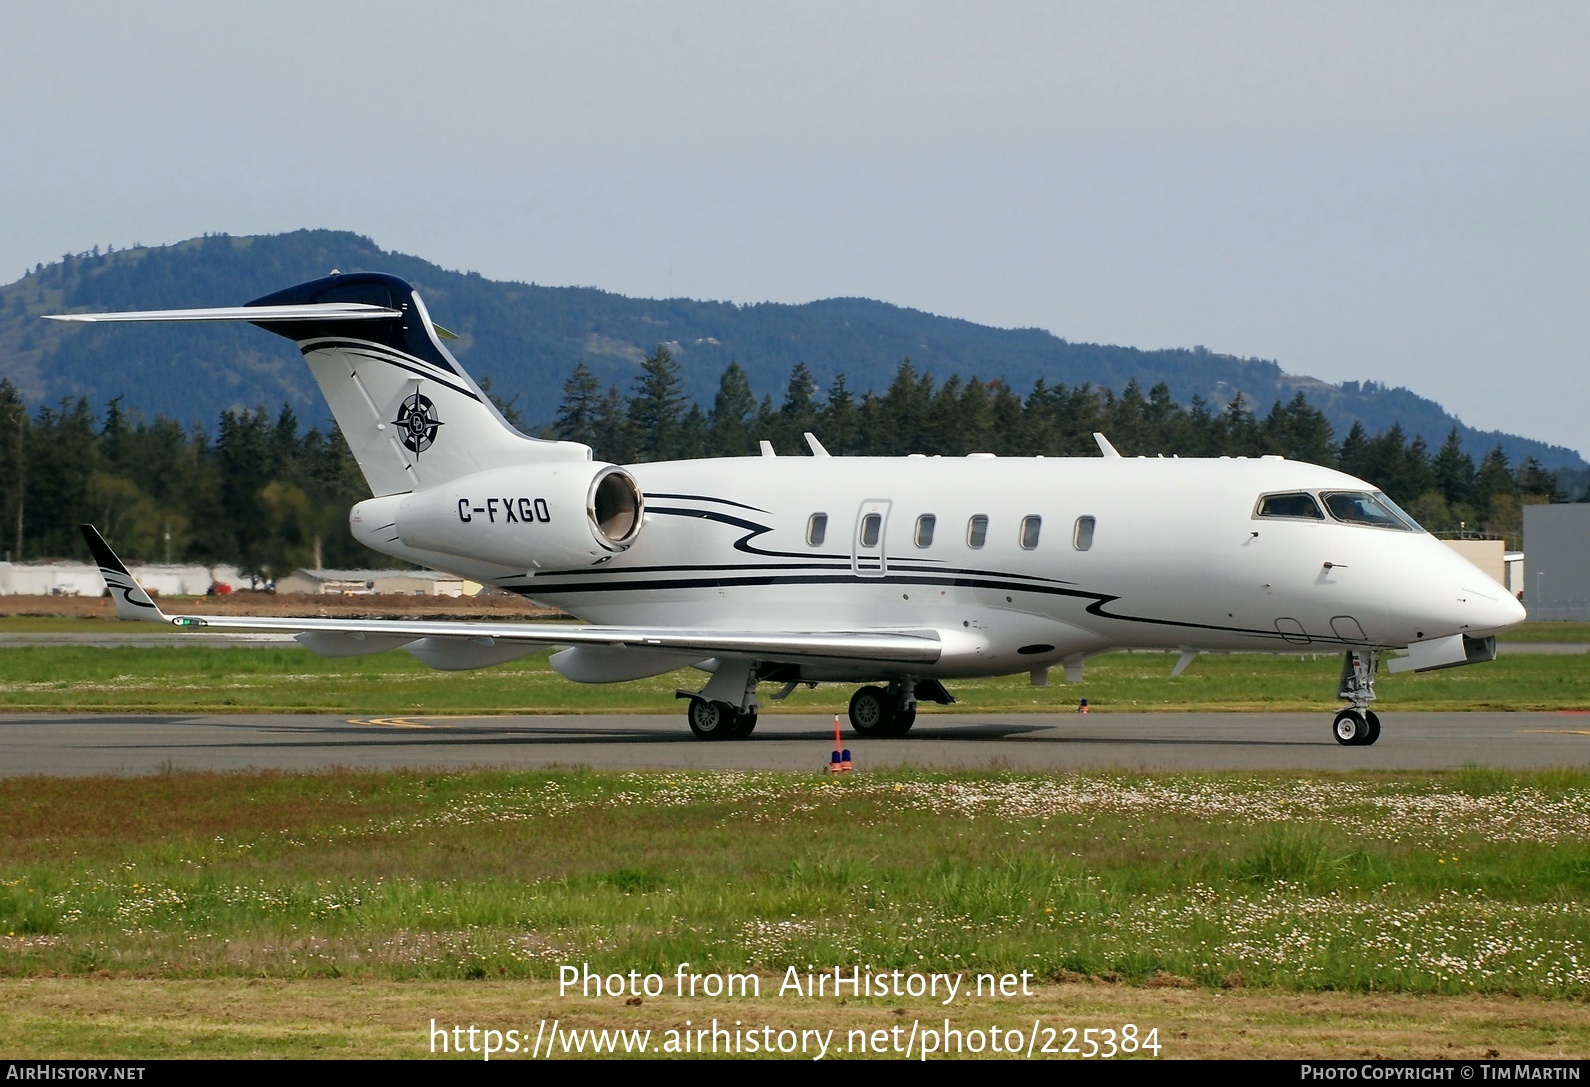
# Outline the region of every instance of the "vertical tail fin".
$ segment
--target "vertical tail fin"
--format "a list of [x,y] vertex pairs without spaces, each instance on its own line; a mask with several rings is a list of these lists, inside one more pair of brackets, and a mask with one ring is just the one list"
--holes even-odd
[[245,307],[311,307],[337,303],[379,307],[398,316],[254,321],[262,328],[296,341],[375,496],[414,491],[482,470],[536,462],[590,459],[590,449],[584,445],[531,438],[512,428],[442,343],[418,293],[401,278],[377,273],[337,274],[256,299]]
[[239,307],[176,310],[46,315],[47,319],[79,323],[246,321],[295,341],[309,365],[365,477],[377,497],[417,490],[487,469],[542,462],[592,459],[590,448],[581,444],[534,439],[514,430],[442,344],[419,295],[401,278],[375,273],[338,274],[285,289]]

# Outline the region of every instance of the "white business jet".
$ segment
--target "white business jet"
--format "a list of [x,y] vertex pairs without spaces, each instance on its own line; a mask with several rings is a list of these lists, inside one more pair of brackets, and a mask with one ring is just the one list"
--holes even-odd
[[232,308],[54,316],[62,321],[246,321],[297,342],[374,494],[350,511],[352,535],[375,551],[501,587],[577,616],[583,624],[165,616],[91,527],[84,531],[122,616],[198,628],[288,632],[322,656],[362,655],[402,647],[435,669],[480,669],[557,645],[550,665],[574,682],[620,682],[694,665],[709,677],[689,698],[688,725],[701,739],[745,738],[756,725],[759,683],[779,684],[778,699],[805,683],[863,684],[850,699],[849,722],[864,736],[898,736],[911,729],[919,701],[952,702],[944,680],[1027,672],[1040,685],[1054,666],[1079,682],[1086,657],[1125,648],[1179,651],[1174,676],[1204,651],[1344,652],[1334,736],[1344,746],[1375,743],[1374,679],[1383,652],[1392,671],[1437,669],[1495,658],[1495,635],[1524,620],[1524,608],[1482,572],[1428,534],[1372,485],[1334,470],[1275,457],[1201,459],[1123,458],[1099,435],[1101,458],[834,458],[808,433],[809,456],[758,456],[616,466],[596,461],[587,445],[529,438],[509,425],[450,353],[413,287],[391,275],[335,274]]

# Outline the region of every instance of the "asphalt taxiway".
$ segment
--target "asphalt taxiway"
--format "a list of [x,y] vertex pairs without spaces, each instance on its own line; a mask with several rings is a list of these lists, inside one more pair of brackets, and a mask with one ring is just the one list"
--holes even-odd
[[[172,770],[276,770],[521,768],[822,770],[833,746],[832,717],[767,714],[748,740],[705,742],[694,739],[680,714],[451,717],[406,716],[29,714],[0,716],[0,775],[137,775]],[[1590,765],[1590,713],[1382,713],[1383,734],[1374,747],[1341,747],[1330,735],[1330,716],[1320,713],[922,714],[909,737],[867,740],[844,730],[857,769],[912,767],[1049,771],[1114,768],[1132,770],[1412,770],[1458,768],[1470,764],[1519,769]]]

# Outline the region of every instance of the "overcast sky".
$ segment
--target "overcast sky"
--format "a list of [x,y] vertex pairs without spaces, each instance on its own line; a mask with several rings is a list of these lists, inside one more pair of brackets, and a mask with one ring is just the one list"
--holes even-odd
[[1275,359],[1289,372],[1408,385],[1479,426],[1590,449],[1590,3],[1219,4],[434,4],[10,3],[0,32],[1,280],[91,245],[164,244],[209,231],[243,234],[321,227],[357,230],[384,246],[492,277],[744,302],[861,295],[1000,326],[1040,326],[1068,339],[1152,347],[1188,346]]

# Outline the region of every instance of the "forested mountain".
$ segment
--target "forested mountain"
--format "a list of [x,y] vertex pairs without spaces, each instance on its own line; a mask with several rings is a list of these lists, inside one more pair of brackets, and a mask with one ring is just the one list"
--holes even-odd
[[[1339,468],[1382,487],[1433,532],[1498,535],[1517,545],[1524,504],[1585,498],[1583,473],[1545,471],[1532,457],[1515,466],[1495,447],[1476,464],[1453,430],[1437,451],[1397,426],[1373,436],[1357,423],[1341,438],[1300,393],[1258,416],[1239,395],[1218,412],[1196,399],[1187,409],[1173,402],[1164,382],[1145,392],[1132,381],[1121,391],[1039,382],[1023,397],[1001,383],[950,377],[939,383],[902,361],[887,391],[853,396],[842,376],[820,391],[805,364],[796,363],[781,401],[756,397],[738,364],[726,366],[708,412],[684,395],[679,365],[661,346],[643,359],[627,394],[578,363],[563,387],[552,434],[591,445],[600,459],[628,462],[719,456],[755,456],[761,439],[791,455],[804,448],[804,433],[820,434],[834,455],[896,456],[912,452],[953,457],[984,451],[1003,456],[1087,456],[1099,453],[1092,434],[1107,431],[1125,455],[1155,452],[1197,457],[1278,455]],[[347,532],[345,513],[369,492],[340,433],[302,428],[293,411],[224,410],[212,430],[167,419],[131,419],[115,398],[98,414],[84,397],[29,412],[11,382],[0,378],[0,536],[7,559],[83,555],[79,524],[94,522],[127,558],[235,562],[248,574],[269,582],[304,564],[354,566],[388,561],[364,550]]]
[[531,425],[551,423],[558,408],[557,391],[581,362],[599,385],[629,390],[646,355],[661,343],[678,359],[684,392],[708,410],[727,365],[737,360],[755,396],[782,398],[794,366],[804,362],[816,386],[827,390],[842,373],[852,393],[884,392],[907,356],[917,373],[942,382],[954,375],[998,381],[1024,396],[1037,383],[1122,390],[1134,379],[1143,390],[1162,383],[1176,403],[1190,406],[1196,397],[1217,413],[1238,394],[1259,413],[1277,401],[1290,403],[1298,391],[1343,436],[1358,422],[1368,435],[1400,430],[1438,448],[1455,425],[1464,450],[1477,461],[1499,445],[1514,464],[1532,457],[1546,469],[1586,469],[1578,452],[1521,437],[1466,428],[1430,399],[1372,383],[1335,385],[1284,373],[1276,363],[1192,349],[1152,350],[1070,343],[1046,331],[997,329],[863,299],[833,299],[798,305],[632,299],[590,288],[551,287],[490,281],[476,274],[446,271],[416,257],[383,251],[369,240],[347,232],[303,231],[263,237],[212,236],[163,247],[69,255],[0,289],[0,370],[33,409],[83,397],[99,408],[117,396],[130,416],[210,425],[226,409],[289,405],[305,420],[324,424],[327,413],[297,353],[287,342],[247,327],[70,327],[39,321],[41,313],[78,309],[135,309],[236,304],[335,269],[389,271],[416,283],[436,320],[461,335],[453,348],[476,378],[487,378]]
[[[1122,389],[1039,380],[1024,395],[998,380],[935,378],[902,360],[886,390],[854,393],[842,373],[823,390],[804,361],[792,366],[781,399],[757,395],[739,363],[725,365],[707,410],[686,394],[681,365],[667,346],[658,346],[639,361],[626,389],[603,383],[582,360],[563,383],[549,435],[590,445],[600,459],[622,463],[720,456],[755,456],[763,439],[789,454],[802,450],[806,434],[819,434],[834,455],[871,456],[929,455],[1096,456],[1095,432],[1108,433],[1125,455],[1278,456],[1340,468],[1383,488],[1432,531],[1494,534],[1517,544],[1524,504],[1585,499],[1585,471],[1546,469],[1531,456],[1515,467],[1498,445],[1475,462],[1454,427],[1438,449],[1395,424],[1375,435],[1356,422],[1341,436],[1301,392],[1259,414],[1240,392],[1218,409],[1196,395],[1183,407],[1163,380],[1145,391],[1134,378]],[[293,409],[222,409],[214,427],[131,413],[118,395],[98,410],[85,394],[30,408],[10,380],[0,377],[0,536],[7,559],[82,555],[80,524],[94,522],[128,558],[235,562],[250,576],[271,582],[299,565],[355,566],[383,561],[358,545],[346,531],[346,510],[369,493],[345,443],[336,429],[303,429]],[[498,401],[512,421],[518,409]]]

